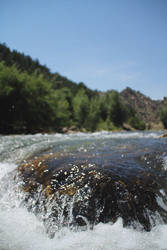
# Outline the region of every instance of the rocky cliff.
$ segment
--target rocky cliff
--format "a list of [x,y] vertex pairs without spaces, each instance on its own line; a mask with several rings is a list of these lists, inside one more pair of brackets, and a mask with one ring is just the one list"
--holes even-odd
[[165,98],[162,100],[153,100],[150,98],[144,95],[138,91],[132,90],[131,88],[127,87],[127,88],[123,90],[120,94],[123,101],[126,105],[133,108],[136,112],[139,117],[143,120],[144,120],[148,129],[163,129],[163,126],[161,121],[160,120],[160,111],[162,107],[166,104],[167,104],[167,98]]

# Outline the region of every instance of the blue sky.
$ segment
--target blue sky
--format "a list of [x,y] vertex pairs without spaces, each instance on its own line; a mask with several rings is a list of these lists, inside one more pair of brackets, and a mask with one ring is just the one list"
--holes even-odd
[[128,86],[136,90],[138,90],[154,99],[161,99],[167,95],[167,0],[26,0],[0,0],[0,42],[5,44],[11,48],[29,55],[34,59],[38,58],[41,63],[49,67],[52,72],[58,72],[63,75],[76,82],[84,82],[89,88],[104,91],[111,89],[120,91]]

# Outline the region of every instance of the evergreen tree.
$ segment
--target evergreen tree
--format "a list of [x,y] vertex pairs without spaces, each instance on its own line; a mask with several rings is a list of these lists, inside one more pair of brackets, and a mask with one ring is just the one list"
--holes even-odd
[[111,91],[106,94],[105,102],[107,107],[108,118],[109,116],[110,121],[112,121],[115,126],[122,126],[123,122],[126,121],[127,117],[127,112],[126,108],[121,102],[119,97],[119,93],[115,91]]
[[89,100],[87,95],[86,94],[84,89],[80,89],[73,99],[73,108],[74,120],[79,128],[84,127],[84,124],[87,118],[87,116],[89,112]]
[[89,111],[87,117],[87,119],[86,119],[84,124],[86,129],[90,131],[95,131],[97,129],[98,123],[100,119],[100,102],[99,97],[95,97],[91,99],[89,106]]

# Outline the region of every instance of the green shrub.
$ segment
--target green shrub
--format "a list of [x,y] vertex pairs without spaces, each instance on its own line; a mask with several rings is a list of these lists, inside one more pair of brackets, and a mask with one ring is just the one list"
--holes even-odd
[[128,123],[134,128],[138,130],[144,130],[146,127],[145,122],[136,116],[132,117],[130,117]]

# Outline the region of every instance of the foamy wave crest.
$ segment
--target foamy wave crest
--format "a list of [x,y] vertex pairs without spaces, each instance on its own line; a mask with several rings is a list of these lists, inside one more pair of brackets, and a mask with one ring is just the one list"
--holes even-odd
[[10,250],[53,250],[70,250],[74,249],[83,250],[152,250],[161,250],[166,249],[167,241],[167,226],[164,225],[158,226],[151,232],[149,233],[138,232],[131,229],[123,228],[122,224],[122,220],[120,219],[114,224],[103,224],[101,223],[95,226],[94,230],[80,231],[71,231],[67,228],[63,228],[57,233],[53,239],[49,239],[45,234],[43,226],[37,219],[33,214],[29,213],[24,209],[18,209],[8,212],[8,214],[4,212],[0,216],[1,220],[0,231],[0,243],[1,249]]
[[13,163],[9,164],[11,163],[0,163],[0,180],[8,173],[15,169],[16,168],[16,164],[11,164]]

